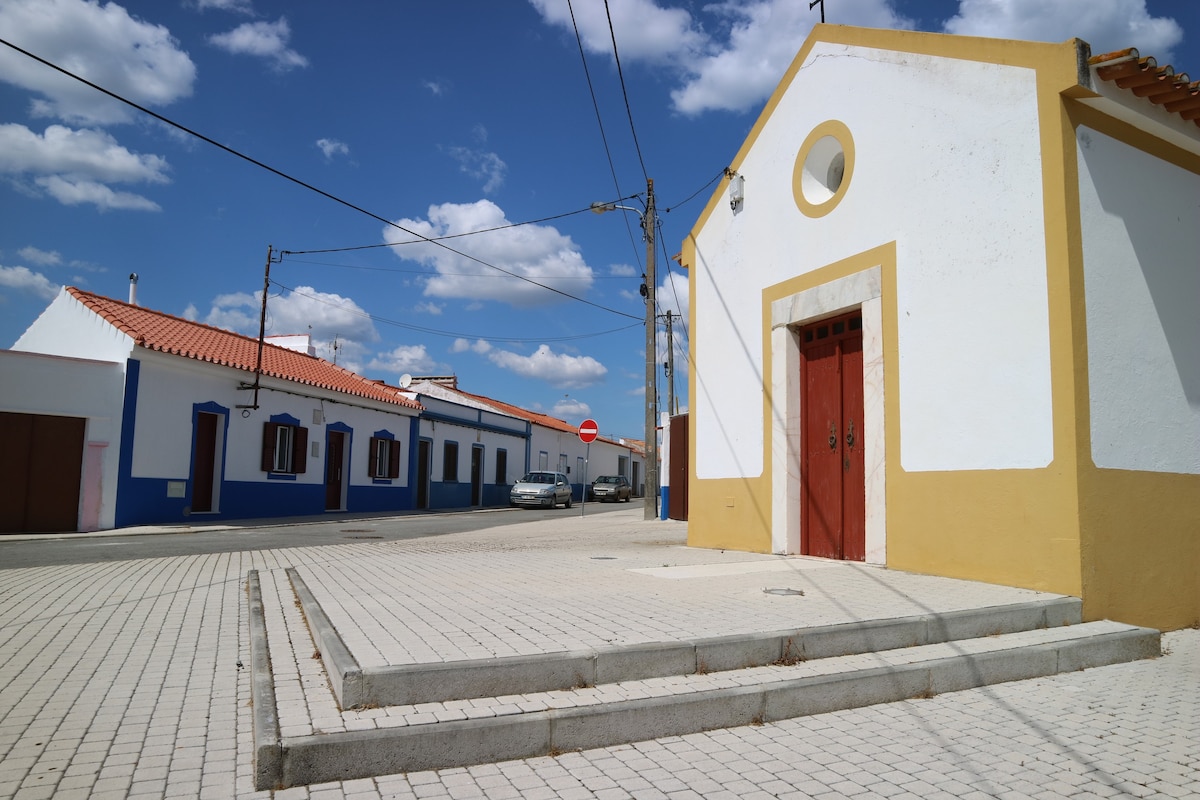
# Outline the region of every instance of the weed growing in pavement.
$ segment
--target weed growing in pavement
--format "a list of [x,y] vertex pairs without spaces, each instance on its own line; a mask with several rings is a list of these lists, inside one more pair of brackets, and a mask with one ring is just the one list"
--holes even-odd
[[793,666],[806,660],[801,651],[800,647],[796,646],[790,637],[785,644],[783,653],[779,659],[773,663],[776,666]]

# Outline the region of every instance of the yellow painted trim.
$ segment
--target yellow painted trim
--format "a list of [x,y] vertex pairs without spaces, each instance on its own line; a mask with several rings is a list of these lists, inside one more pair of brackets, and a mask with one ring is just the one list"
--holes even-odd
[[[813,218],[819,218],[828,214],[841,202],[852,180],[855,160],[855,151],[853,137],[847,126],[839,120],[828,120],[818,125],[811,131],[802,144],[795,160],[792,179],[793,196],[799,210],[806,216]],[[827,137],[834,139],[838,144],[844,159],[844,169],[841,181],[836,191],[828,198],[819,202],[810,202],[804,190],[804,175],[814,147],[820,141]]]

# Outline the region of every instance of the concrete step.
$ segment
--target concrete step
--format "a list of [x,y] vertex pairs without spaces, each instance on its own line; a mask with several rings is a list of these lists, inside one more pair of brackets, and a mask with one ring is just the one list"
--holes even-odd
[[421,715],[414,706],[344,713],[348,725],[373,724],[375,728],[279,739],[275,786],[284,787],[413,771],[449,768],[598,747],[783,719],[914,698],[1157,656],[1160,652],[1158,631],[1104,621],[883,651],[719,672],[627,681],[609,685],[524,695],[518,707],[508,697],[470,707],[475,718],[408,722]]
[[[298,576],[291,577],[343,709],[351,698],[362,705],[341,712],[343,729],[304,736],[280,737],[257,574],[251,573],[249,584],[257,788],[264,789],[492,762],[758,723],[906,699],[1156,656],[1160,653],[1159,632],[1111,622],[1079,623],[1079,602],[1069,598],[966,611],[689,642],[673,642],[584,653],[404,668],[393,686],[358,667]],[[401,693],[402,702],[363,702],[364,697],[387,697]]]
[[1082,602],[1074,597],[1055,597],[1037,601],[940,613],[766,632],[515,657],[364,668],[359,665],[296,570],[286,570],[321,656],[341,709],[428,703],[531,693],[677,675],[712,672],[886,650],[1080,623]]

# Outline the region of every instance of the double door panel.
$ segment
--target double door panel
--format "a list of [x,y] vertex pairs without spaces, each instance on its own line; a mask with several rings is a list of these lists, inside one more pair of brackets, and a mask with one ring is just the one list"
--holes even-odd
[[865,463],[863,441],[863,380],[861,312],[818,322],[801,329],[802,443],[801,484],[802,552],[808,555],[847,560],[865,561]]

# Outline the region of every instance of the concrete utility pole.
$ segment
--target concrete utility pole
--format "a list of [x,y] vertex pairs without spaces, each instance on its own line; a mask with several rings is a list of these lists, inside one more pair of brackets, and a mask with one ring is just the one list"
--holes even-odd
[[646,342],[645,475],[644,520],[654,520],[658,518],[658,497],[659,493],[657,439],[657,408],[656,385],[657,365],[656,342],[656,277],[655,254],[656,214],[653,180],[647,178],[647,204],[643,220],[647,257],[647,265],[645,289],[646,305]]

